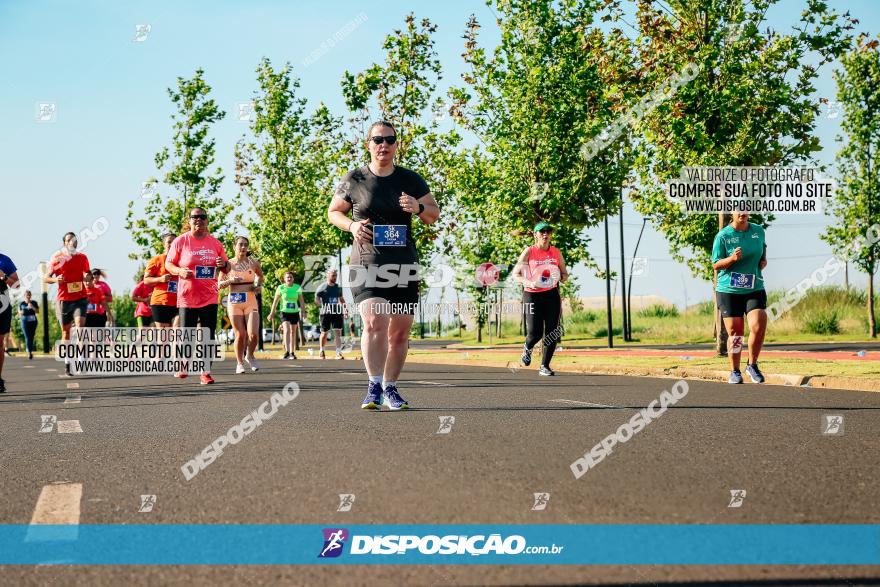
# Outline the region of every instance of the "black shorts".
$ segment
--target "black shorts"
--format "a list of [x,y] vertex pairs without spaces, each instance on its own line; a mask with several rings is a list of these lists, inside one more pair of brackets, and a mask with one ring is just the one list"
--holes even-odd
[[86,318],[85,327],[90,328],[99,327],[101,328],[106,327],[107,319],[107,314],[91,313],[87,313]]
[[738,317],[740,318],[752,311],[758,309],[765,310],[767,306],[767,296],[765,290],[757,290],[750,293],[737,294],[722,292],[716,292],[716,297],[717,303],[723,317],[728,318]]
[[419,279],[416,277],[405,282],[396,281],[394,276],[399,275],[400,269],[389,271],[387,276],[383,275],[380,269],[377,274],[376,265],[368,266],[352,264],[348,266],[349,276],[349,283],[356,284],[351,286],[351,291],[356,305],[370,298],[380,298],[390,303],[390,311],[381,313],[406,314],[414,314],[419,300]]
[[300,320],[300,312],[281,312],[282,322],[287,322],[291,324],[298,324]]
[[150,305],[153,315],[153,320],[157,323],[170,324],[173,322],[174,318],[178,316],[178,309],[176,306],[162,305]]
[[152,325],[153,317],[137,316],[136,319],[139,328],[150,327]]
[[83,298],[73,301],[58,301],[56,304],[56,310],[59,323],[63,326],[73,324],[75,317],[86,317],[88,306],[88,302],[87,298]]
[[11,331],[12,317],[12,309],[11,304],[7,304],[5,309],[0,313],[0,336],[4,336]]
[[328,332],[332,329],[343,329],[343,314],[328,314],[330,313],[320,315],[320,326],[321,332]]

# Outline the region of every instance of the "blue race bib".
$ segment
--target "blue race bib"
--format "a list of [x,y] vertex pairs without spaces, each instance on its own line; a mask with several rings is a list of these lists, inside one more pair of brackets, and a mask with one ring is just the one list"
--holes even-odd
[[286,302],[285,305],[285,309],[293,312],[297,311],[297,302]]
[[35,322],[37,319],[38,318],[34,315],[26,315],[25,317],[25,321],[30,322]]
[[394,246],[399,247],[406,246],[407,230],[407,225],[374,225],[373,232],[373,242],[374,246]]
[[178,280],[174,280],[167,283],[167,292],[170,293],[177,293],[178,289]]
[[247,292],[233,292],[229,294],[229,302],[232,304],[242,304],[246,302],[247,298]]
[[97,305],[93,303],[89,303],[87,307],[87,312],[90,313],[96,313],[97,311]]
[[195,271],[195,279],[214,279],[216,274],[216,266],[196,266]]
[[730,277],[730,287],[738,289],[750,289],[754,288],[755,278],[755,274],[743,274],[735,272],[731,272]]

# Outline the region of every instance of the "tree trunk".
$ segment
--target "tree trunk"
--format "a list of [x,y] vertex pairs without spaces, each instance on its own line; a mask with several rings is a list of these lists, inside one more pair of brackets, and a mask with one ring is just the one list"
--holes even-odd
[[874,307],[874,290],[873,283],[874,271],[868,272],[868,286],[867,290],[868,302],[868,318],[869,334],[871,338],[876,338],[877,334]]

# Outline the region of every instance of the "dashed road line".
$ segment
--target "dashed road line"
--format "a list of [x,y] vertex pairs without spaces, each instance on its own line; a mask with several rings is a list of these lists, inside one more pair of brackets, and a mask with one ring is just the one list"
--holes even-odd
[[[74,540],[78,539],[78,529],[81,513],[80,507],[82,496],[82,484],[62,482],[44,486],[38,498],[25,538],[25,542],[43,541]],[[68,526],[68,528],[59,528],[59,526]]]
[[80,386],[81,385],[77,382],[70,382],[66,384],[66,388],[71,389],[78,389]]
[[58,433],[83,433],[79,420],[64,420],[62,421],[57,421],[56,428]]
[[77,395],[75,396],[71,396],[67,397],[64,401],[64,404],[79,404],[81,401],[82,396]]

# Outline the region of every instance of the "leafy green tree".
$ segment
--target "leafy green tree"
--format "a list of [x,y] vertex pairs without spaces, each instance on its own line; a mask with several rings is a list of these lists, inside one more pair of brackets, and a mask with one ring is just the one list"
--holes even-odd
[[842,105],[843,114],[841,125],[845,138],[837,136],[838,141],[845,141],[837,155],[836,162],[840,177],[838,189],[827,211],[835,217],[836,223],[828,227],[822,238],[831,244],[834,249],[867,273],[867,306],[869,334],[874,339],[877,335],[876,320],[874,308],[874,278],[880,253],[880,232],[876,229],[880,221],[880,160],[880,56],[877,41],[860,36],[855,49],[840,58],[841,69],[835,72],[838,99]]
[[472,208],[472,215],[505,228],[521,250],[537,220],[544,219],[556,224],[554,241],[571,265],[588,258],[587,239],[582,228],[598,224],[607,214],[615,214],[618,189],[629,172],[630,158],[624,135],[609,138],[607,143],[615,148],[585,154],[583,138],[600,135],[633,93],[635,81],[630,43],[618,27],[604,33],[596,24],[599,19],[614,23],[621,15],[615,4],[599,0],[537,1],[501,0],[494,3],[502,41],[490,55],[479,43],[480,23],[472,15],[466,27],[464,56],[469,71],[462,76],[466,86],[450,91],[454,118],[477,137],[486,154],[485,163],[493,168],[491,190],[461,201]]
[[133,260],[142,260],[161,252],[161,235],[168,231],[182,233],[188,220],[186,216],[192,207],[203,207],[210,216],[210,231],[229,247],[234,236],[234,228],[238,219],[235,215],[237,199],[226,200],[218,194],[224,178],[221,167],[211,170],[215,162],[215,140],[209,137],[210,126],[226,115],[210,97],[211,87],[205,82],[203,69],[198,69],[192,79],[177,78],[177,88],[168,88],[168,94],[177,111],[172,115],[173,127],[172,146],[164,148],[155,155],[156,168],[164,173],[161,185],[151,178],[145,186],[145,203],[142,216],[135,211],[135,201],[129,201],[125,227],[131,234],[137,250],[128,257]]
[[254,119],[251,125],[252,139],[241,139],[236,146],[236,182],[256,213],[256,220],[250,223],[251,243],[263,264],[264,272],[279,279],[284,271],[292,270],[298,273],[305,269],[302,258],[307,255],[333,255],[346,244],[343,233],[327,227],[326,208],[342,169],[350,165],[350,150],[343,132],[341,118],[334,117],[322,103],[310,116],[306,111],[307,101],[295,95],[300,83],[293,77],[290,63],[277,70],[265,57],[256,69],[259,88],[254,97]]
[[[683,70],[698,68],[696,76],[649,111],[637,127],[643,137],[637,164],[639,181],[632,193],[635,205],[669,241],[671,257],[686,263],[697,277],[714,280],[711,259],[713,238],[726,219],[710,215],[688,215],[665,197],[665,184],[679,176],[682,166],[739,166],[786,165],[812,161],[812,154],[821,148],[813,130],[821,102],[814,92],[818,69],[840,55],[849,41],[847,34],[854,21],[847,15],[839,16],[820,0],[807,0],[798,24],[788,34],[770,27],[763,29],[766,11],[778,0],[670,0],[666,3],[643,0],[638,9],[640,79],[646,92],[659,87]],[[726,353],[726,334],[716,308],[716,333],[719,353]],[[773,217],[753,219],[766,226]]]

